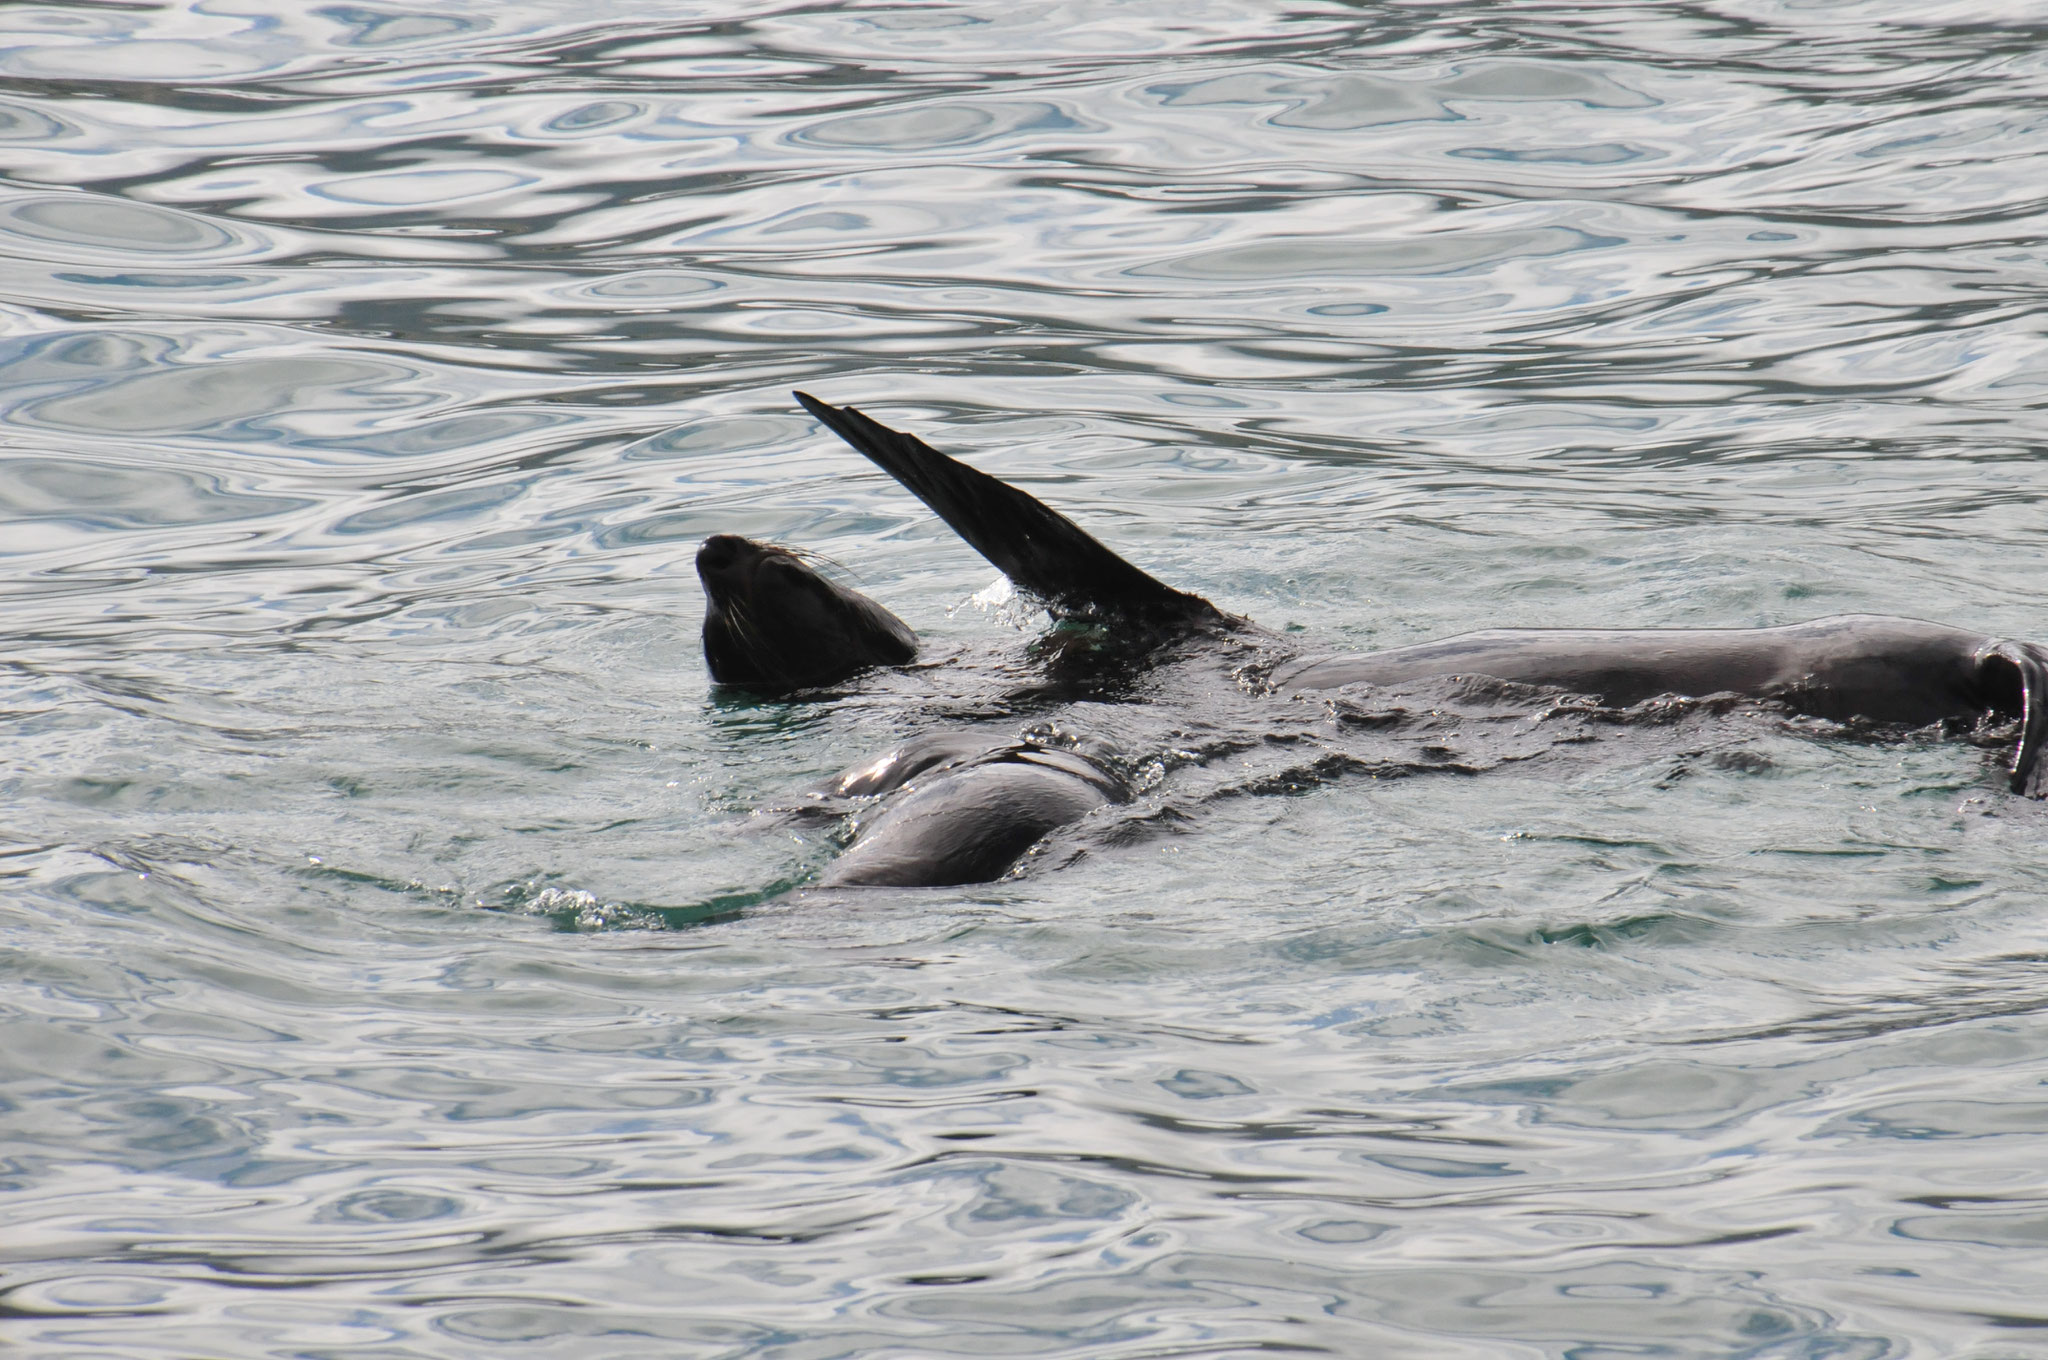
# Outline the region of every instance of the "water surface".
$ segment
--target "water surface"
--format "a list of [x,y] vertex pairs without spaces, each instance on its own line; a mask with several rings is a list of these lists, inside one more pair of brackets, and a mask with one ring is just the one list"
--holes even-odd
[[[971,601],[991,569],[793,406],[790,387],[864,405],[1060,505],[1160,577],[1327,649],[1396,645],[1489,625],[1762,625],[1867,609],[2039,639],[2048,394],[2048,30],[2006,7],[1940,4],[645,5],[180,3],[11,5],[0,22],[0,707],[4,1125],[0,1335],[28,1355],[857,1356],[2048,1357],[2045,815],[2003,793],[1988,749],[1741,717],[1462,777],[1317,773],[1312,752],[1161,767],[1130,834],[1079,835],[1005,883],[824,902],[800,889],[832,845],[746,814],[984,695],[1026,637]],[[955,663],[786,706],[710,694],[698,656],[694,545],[712,531],[778,538],[827,553]],[[992,713],[1005,730],[1082,713]]]

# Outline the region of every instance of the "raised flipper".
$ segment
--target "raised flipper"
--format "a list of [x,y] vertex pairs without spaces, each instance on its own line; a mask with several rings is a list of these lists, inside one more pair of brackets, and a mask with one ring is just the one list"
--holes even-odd
[[1040,601],[1055,617],[1088,619],[1109,616],[1159,626],[1182,626],[1224,622],[1228,617],[1204,598],[1173,589],[1126,561],[1063,516],[1026,493],[935,450],[917,438],[882,425],[852,407],[834,407],[800,391],[793,394],[820,421],[908,489],[1011,580],[1016,587]]
[[2016,672],[2017,708],[2022,732],[2009,769],[2011,791],[2036,799],[2048,797],[2048,770],[2041,759],[2044,737],[2048,737],[2048,661],[2039,645],[2002,640],[1980,652],[1980,666],[1989,671],[1994,663],[2004,662]]

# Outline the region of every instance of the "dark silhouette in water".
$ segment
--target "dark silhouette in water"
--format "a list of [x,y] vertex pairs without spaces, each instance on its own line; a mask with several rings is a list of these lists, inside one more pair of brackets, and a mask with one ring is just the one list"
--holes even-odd
[[[1264,691],[1282,695],[1466,677],[1569,692],[1605,709],[1624,709],[1658,699],[1738,695],[1808,716],[1919,727],[2000,717],[2020,723],[2008,784],[2016,794],[2048,796],[2040,745],[2048,729],[2048,648],[1906,618],[1852,614],[1763,629],[1503,629],[1358,656],[1289,660],[1272,670]],[[1142,572],[1043,503],[849,407],[833,407],[799,391],[796,398],[828,427],[911,491],[1058,621],[1092,624],[1117,665],[1139,668],[1249,641],[1271,651],[1281,639]],[[822,881],[828,884],[932,884],[983,881],[998,876],[1045,833],[1130,795],[1109,756],[1026,741],[993,746],[972,732],[923,737],[836,782],[842,796],[896,792]],[[707,594],[706,653],[714,680],[776,693],[834,682],[868,666],[904,664],[916,654],[915,634],[872,600],[823,580],[786,551],[723,535],[708,540],[698,559]]]

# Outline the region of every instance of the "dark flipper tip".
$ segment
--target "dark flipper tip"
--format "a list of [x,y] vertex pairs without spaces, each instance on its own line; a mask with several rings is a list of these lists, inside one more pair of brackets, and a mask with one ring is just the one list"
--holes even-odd
[[2037,644],[2001,642],[1990,648],[1987,657],[2009,664],[2017,674],[2021,734],[2009,770],[2009,786],[2012,792],[2036,799],[2048,798],[2048,764],[2042,760],[2044,740],[2048,740],[2048,659]]

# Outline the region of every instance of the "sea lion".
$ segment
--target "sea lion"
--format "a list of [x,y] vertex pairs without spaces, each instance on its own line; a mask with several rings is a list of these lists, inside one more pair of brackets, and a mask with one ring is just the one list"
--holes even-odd
[[[2013,792],[2048,797],[2048,768],[2039,757],[2048,726],[2048,648],[1908,618],[1856,614],[1762,629],[1499,629],[1365,655],[1285,660],[1266,681],[1267,693],[1286,696],[1356,685],[1392,685],[1434,678],[1474,677],[1568,691],[1619,709],[1662,696],[1697,698],[1733,693],[1823,718],[1908,725],[2017,718],[2021,730],[2008,773]],[[1256,638],[1269,649],[1290,644],[1200,597],[1169,587],[1118,556],[1049,506],[849,407],[834,407],[799,391],[796,399],[839,436],[907,488],[1057,620],[1094,622],[1118,636],[1117,663],[1141,667],[1153,655],[1189,655],[1188,641]],[[971,755],[975,737],[951,733],[946,757],[920,778],[883,782],[899,796],[863,827],[825,882],[834,884],[970,882],[999,876],[1038,836],[1129,795],[1099,755],[1054,759],[1004,743]],[[837,678],[915,650],[914,635],[879,605],[819,581],[889,620],[888,645],[852,648],[839,666],[815,658],[810,667]],[[739,610],[740,632],[767,632],[763,609],[782,598],[810,601],[787,580],[802,564],[790,559],[776,568],[785,585]],[[713,629],[707,619],[706,646],[715,679],[738,668],[711,656]],[[801,668],[786,662],[754,668],[784,679]],[[705,544],[734,543],[762,553],[788,553],[721,536]]]
[[904,665],[917,657],[917,636],[901,619],[861,593],[826,579],[788,549],[721,533],[704,541],[695,564],[707,602],[702,638],[706,660],[713,682],[776,694],[834,684],[870,667]]

